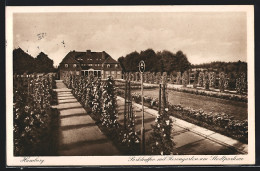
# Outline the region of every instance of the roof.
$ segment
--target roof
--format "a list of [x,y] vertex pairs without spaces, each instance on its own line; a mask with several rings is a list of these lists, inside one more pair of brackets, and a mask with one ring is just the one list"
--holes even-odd
[[69,52],[63,59],[61,63],[80,63],[76,60],[75,59],[76,54],[77,56],[81,54],[79,54],[74,52]]
[[109,56],[104,62],[104,64],[115,64],[120,63],[118,62],[111,57]]
[[84,53],[84,54],[80,56],[79,55],[77,59],[80,63],[89,64],[102,64],[105,60],[106,59],[102,58],[102,52],[92,52],[89,54]]
[[[92,52],[89,50],[85,51],[87,52],[80,52],[72,51],[67,54],[64,58],[61,63],[72,63],[89,64],[118,64],[120,63],[115,60],[108,54],[105,51],[101,52]],[[96,67],[100,68],[99,66],[94,66],[92,67]]]

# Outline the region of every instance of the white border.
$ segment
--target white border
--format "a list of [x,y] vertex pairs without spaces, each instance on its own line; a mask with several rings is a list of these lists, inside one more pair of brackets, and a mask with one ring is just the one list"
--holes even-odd
[[[6,53],[6,120],[7,129],[6,131],[7,159],[7,166],[91,166],[96,165],[96,166],[103,165],[192,165],[223,165],[230,164],[234,165],[255,164],[255,104],[254,57],[254,9],[253,5],[246,5],[236,6],[230,5],[228,6],[93,6],[77,7],[73,6],[67,7],[61,6],[51,7],[47,6],[27,7],[6,7],[6,38],[7,42]],[[156,161],[147,163],[142,161],[129,162],[129,156],[80,156],[66,157],[62,156],[56,157],[38,157],[39,160],[44,160],[42,165],[36,162],[34,163],[25,163],[20,161],[24,158],[22,157],[13,157],[13,107],[13,83],[12,76],[13,78],[12,62],[13,40],[13,13],[46,13],[49,12],[123,12],[247,12],[247,51],[248,73],[248,114],[249,132],[248,155],[236,155],[238,157],[242,157],[244,161],[227,161],[223,162],[209,161],[193,161],[191,160],[183,162],[177,161]],[[212,156],[193,155],[198,158],[209,158]],[[193,157],[189,155],[183,156],[173,156],[176,158],[184,157],[186,158]],[[162,156],[151,156],[154,158],[162,158]],[[229,155],[225,157],[234,157],[235,155]]]

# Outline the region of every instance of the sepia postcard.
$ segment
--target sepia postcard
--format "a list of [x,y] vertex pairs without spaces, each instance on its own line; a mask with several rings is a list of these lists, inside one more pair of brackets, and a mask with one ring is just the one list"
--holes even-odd
[[6,6],[6,13],[6,154],[8,167],[44,166],[119,166],[154,165],[255,165],[255,114],[254,27],[254,5],[236,5],[174,6],[161,6]]

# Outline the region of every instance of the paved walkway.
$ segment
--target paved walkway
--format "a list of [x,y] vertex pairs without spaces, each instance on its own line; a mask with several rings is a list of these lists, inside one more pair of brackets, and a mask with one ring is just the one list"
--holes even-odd
[[[223,155],[240,154],[247,153],[247,144],[243,144],[238,141],[233,139],[217,133],[201,127],[195,125],[174,117],[170,117],[173,121],[173,130],[172,134],[173,136],[173,140],[176,145],[176,153],[183,155]],[[145,118],[146,140],[148,139],[149,135],[152,131],[151,125],[154,124],[155,119],[158,114],[156,110],[145,107],[144,109],[145,113]],[[140,130],[141,126],[142,113],[141,110],[141,105],[133,103],[133,107],[135,112],[136,118],[136,130]],[[120,97],[117,97],[117,101],[119,108],[119,121],[122,125],[124,122],[124,99]]]
[[120,155],[120,153],[116,147],[113,144],[100,130],[93,119],[89,116],[81,105],[72,94],[70,89],[67,88],[61,80],[57,80],[56,82],[57,90],[56,88],[58,99],[58,105],[56,106],[60,113],[59,144],[58,155],[63,156],[103,156]]

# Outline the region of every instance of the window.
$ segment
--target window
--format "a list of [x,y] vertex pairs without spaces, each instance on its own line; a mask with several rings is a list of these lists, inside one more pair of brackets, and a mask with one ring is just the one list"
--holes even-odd
[[73,64],[73,67],[76,68],[77,66],[77,64]]
[[117,66],[119,65],[115,64],[115,68],[119,67]]
[[76,71],[76,75],[79,75],[79,71]]
[[92,64],[89,64],[89,66],[92,66]]
[[110,68],[110,64],[107,64],[107,68]]
[[111,71],[111,74],[115,74],[115,71]]
[[109,75],[110,74],[109,71],[106,71],[106,75]]
[[68,64],[65,64],[65,67],[68,68]]
[[117,74],[120,75],[121,73],[121,71],[117,71]]

